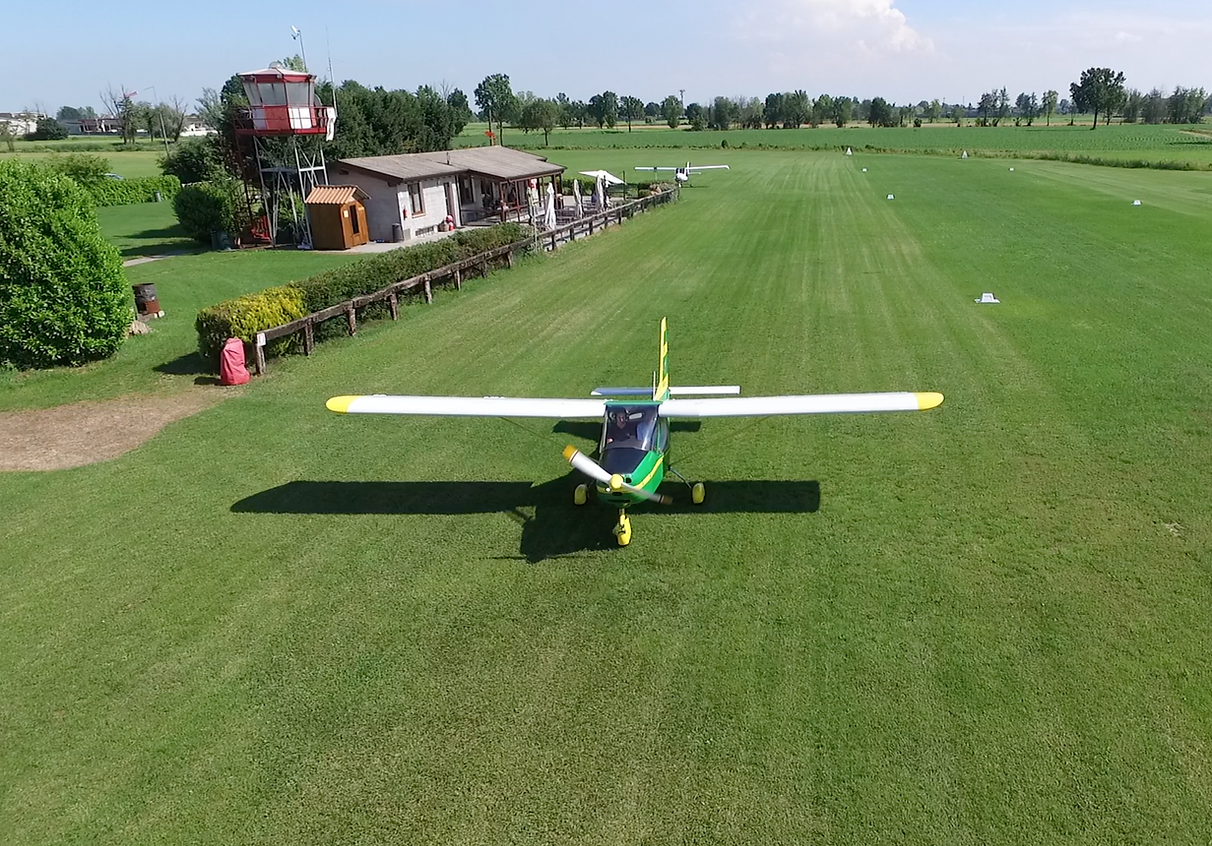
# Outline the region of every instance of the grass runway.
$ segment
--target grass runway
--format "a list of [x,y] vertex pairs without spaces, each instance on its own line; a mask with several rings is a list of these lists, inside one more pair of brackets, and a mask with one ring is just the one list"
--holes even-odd
[[[977,159],[727,151],[733,171],[697,177],[678,204],[406,311],[400,325],[375,324],[311,357],[274,361],[269,378],[110,463],[55,473],[0,475],[0,678],[0,843],[1205,843],[1212,838],[1211,514],[1212,426],[1210,175]],[[649,382],[659,317],[669,316],[673,383],[740,383],[747,394],[939,389],[947,402],[932,413],[772,419],[737,434],[741,421],[715,420],[674,436],[673,464],[706,484],[710,510],[637,508],[631,547],[613,548],[607,509],[574,509],[562,445],[590,443],[583,427],[489,421],[338,417],[323,410],[328,395],[360,392],[584,396],[594,385]],[[571,169],[636,167],[652,150],[553,154]],[[972,303],[991,289],[1003,305]]]

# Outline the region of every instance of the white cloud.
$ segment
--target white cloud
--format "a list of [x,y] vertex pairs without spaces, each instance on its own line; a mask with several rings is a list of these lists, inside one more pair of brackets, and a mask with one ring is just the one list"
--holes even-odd
[[933,43],[909,25],[904,14],[893,6],[893,0],[768,0],[751,4],[735,30],[738,37],[747,41],[763,43],[769,46],[790,48],[796,45],[805,50],[820,49],[842,52],[856,50],[871,54],[892,54],[917,51],[928,52],[933,51]]

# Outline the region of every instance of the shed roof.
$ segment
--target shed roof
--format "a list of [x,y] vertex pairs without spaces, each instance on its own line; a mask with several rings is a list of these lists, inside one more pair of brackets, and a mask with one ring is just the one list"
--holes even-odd
[[559,174],[566,170],[563,166],[549,162],[545,157],[499,146],[442,151],[346,159],[337,160],[336,168],[348,167],[404,181],[409,181],[470,172],[501,180],[513,180]]
[[355,200],[364,201],[370,198],[359,186],[339,185],[323,185],[313,188],[304,202],[309,205],[344,205]]

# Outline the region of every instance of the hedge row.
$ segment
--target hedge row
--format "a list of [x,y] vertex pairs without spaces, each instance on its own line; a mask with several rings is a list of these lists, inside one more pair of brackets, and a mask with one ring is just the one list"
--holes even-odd
[[106,179],[90,182],[85,187],[97,206],[115,206],[153,202],[157,191],[161,193],[163,201],[170,202],[181,189],[181,182],[174,176],[155,176],[123,179]]
[[[518,223],[507,223],[487,228],[464,229],[447,238],[375,255],[305,279],[219,303],[200,311],[195,321],[200,354],[210,365],[217,365],[218,355],[226,339],[233,337],[252,343],[257,333],[352,299],[379,291],[395,283],[521,240],[527,235],[527,230]],[[293,339],[282,339],[282,343],[269,347],[271,355],[291,351],[295,345]]]

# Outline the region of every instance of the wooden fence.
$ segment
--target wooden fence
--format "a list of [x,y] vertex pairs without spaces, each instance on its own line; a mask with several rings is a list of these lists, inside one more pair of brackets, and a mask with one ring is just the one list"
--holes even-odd
[[557,249],[559,245],[592,235],[648,209],[677,199],[680,189],[674,188],[592,214],[547,231],[539,232],[524,239],[394,283],[378,291],[348,300],[258,333],[251,347],[256,375],[263,375],[267,368],[265,348],[268,341],[296,334],[301,335],[303,352],[309,356],[315,348],[315,328],[317,324],[344,315],[350,336],[357,333],[357,310],[375,303],[386,302],[393,320],[398,319],[400,295],[423,294],[427,303],[432,303],[434,284],[451,283],[460,290],[464,277],[470,275],[487,276],[492,263],[500,263],[502,259],[507,267],[513,268],[516,252],[538,248],[550,251]]

